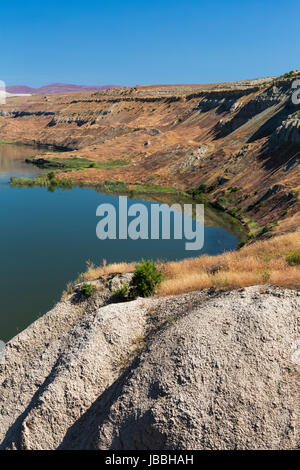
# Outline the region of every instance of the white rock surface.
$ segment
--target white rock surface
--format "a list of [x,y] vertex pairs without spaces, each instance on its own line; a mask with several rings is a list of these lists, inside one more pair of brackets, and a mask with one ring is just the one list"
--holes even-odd
[[38,320],[8,344],[5,365],[0,366],[0,448],[36,449],[290,449],[299,447],[299,365],[296,360],[299,335],[300,296],[298,292],[268,287],[252,287],[230,293],[202,292],[166,298],[139,299],[130,303],[103,305],[100,298],[75,304],[68,300],[62,301],[50,312]]

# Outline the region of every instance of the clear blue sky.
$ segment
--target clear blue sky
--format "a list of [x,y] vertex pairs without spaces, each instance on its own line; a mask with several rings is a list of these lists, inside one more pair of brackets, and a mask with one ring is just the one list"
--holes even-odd
[[300,0],[269,0],[167,1],[98,1],[56,0],[43,2],[20,0],[16,2],[1,2],[0,44],[1,48],[0,79],[5,81],[7,85],[22,84],[37,86],[57,82],[100,85],[109,84],[129,85],[171,83],[203,83],[234,80],[279,74],[299,68],[299,32]]

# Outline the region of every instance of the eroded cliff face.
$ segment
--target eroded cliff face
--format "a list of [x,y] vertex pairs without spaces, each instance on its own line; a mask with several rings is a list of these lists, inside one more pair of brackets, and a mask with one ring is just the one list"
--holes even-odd
[[141,299],[121,304],[107,304],[108,292],[125,279],[119,276],[107,282],[93,299],[81,302],[72,295],[8,343],[5,364],[0,367],[0,440],[2,449],[205,449],[293,449],[299,447],[299,353],[298,349],[300,300],[299,292],[267,287],[253,287],[225,293],[210,290],[166,298]]
[[300,144],[300,115],[298,112],[297,114],[290,116],[287,120],[283,121],[281,125],[276,129],[272,136],[271,142],[275,145],[279,146],[283,144]]
[[[174,187],[180,189],[193,189],[204,183],[211,187],[210,198],[216,201],[228,196],[228,188],[239,187],[239,192],[227,202],[227,208],[246,212],[263,226],[276,222],[274,232],[295,229],[300,223],[298,195],[300,190],[300,170],[297,163],[300,149],[299,126],[299,106],[292,103],[293,81],[298,75],[293,76],[205,86],[179,86],[122,88],[100,92],[73,93],[62,95],[40,95],[10,98],[0,109],[0,139],[35,144],[50,145],[68,150],[61,155],[65,158],[71,156],[84,157],[96,162],[105,162],[109,159],[121,159],[130,162],[127,166],[103,169],[90,168],[72,173],[72,180],[79,181],[100,182],[106,180],[123,180],[129,183],[148,183]],[[262,198],[273,185],[280,185],[281,189],[276,195],[270,195],[267,204],[260,204]]]

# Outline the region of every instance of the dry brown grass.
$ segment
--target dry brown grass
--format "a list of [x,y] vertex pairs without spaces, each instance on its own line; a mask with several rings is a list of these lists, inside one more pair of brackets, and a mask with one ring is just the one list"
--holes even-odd
[[[164,272],[164,280],[157,291],[160,296],[172,295],[214,287],[218,289],[229,289],[262,284],[273,284],[279,286],[300,289],[300,267],[290,266],[285,259],[287,253],[300,248],[300,230],[292,233],[281,235],[268,240],[256,242],[244,247],[240,251],[228,252],[218,256],[210,256],[206,255],[195,258],[188,258],[181,261],[164,263],[159,263],[158,267]],[[134,270],[135,263],[115,263],[108,266],[104,261],[101,267],[90,265],[88,271],[84,275],[84,279],[93,279],[110,274],[130,272]]]
[[296,232],[280,236],[264,241],[256,242],[237,251],[229,252],[219,256],[205,256],[187,259],[177,262],[166,263],[163,267],[166,278],[161,285],[158,291],[159,295],[172,295],[212,287],[223,289],[235,288],[268,283],[284,287],[300,288],[300,267],[289,266],[285,259],[286,253],[300,248],[300,230]]
[[100,266],[95,266],[92,262],[87,262],[87,270],[82,276],[83,280],[89,280],[94,279],[112,274],[131,272],[133,272],[136,263],[125,263],[127,262],[114,263],[107,265],[105,258]]

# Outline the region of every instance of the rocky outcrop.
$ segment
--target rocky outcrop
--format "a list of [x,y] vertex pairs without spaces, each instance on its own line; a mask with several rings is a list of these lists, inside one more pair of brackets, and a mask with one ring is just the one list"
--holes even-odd
[[9,112],[6,112],[1,110],[0,112],[0,116],[3,117],[8,117],[15,118],[26,117],[24,118],[31,117],[37,117],[44,116],[46,117],[55,115],[55,113],[53,112],[39,111],[33,112],[27,111],[23,111],[13,110]]
[[170,170],[176,171],[177,170],[190,171],[196,168],[203,159],[204,161],[206,154],[207,154],[209,149],[208,145],[203,144],[199,148],[195,149],[190,153],[189,153],[185,159],[171,166]]
[[283,186],[281,185],[273,185],[273,186],[269,188],[265,194],[260,198],[259,202],[265,201],[267,199],[281,191],[283,188]]
[[300,144],[300,115],[292,116],[281,124],[274,132],[271,137],[271,144],[277,146],[289,144]]
[[107,305],[107,283],[92,300],[79,302],[72,296],[59,303],[56,307],[8,343],[6,350],[6,361],[0,370],[0,433],[1,448],[14,449],[264,449],[290,449],[299,447],[299,412],[298,391],[299,367],[297,318],[300,311],[300,296],[298,292],[268,287],[253,287],[233,292],[219,293],[212,290],[167,298],[138,299],[132,302]]
[[[291,81],[284,81],[282,82],[275,82],[275,84],[268,87],[264,90],[251,96],[250,99],[240,99],[233,103],[230,109],[230,114],[224,118],[220,120],[216,126],[216,137],[221,138],[229,134],[250,120],[255,118],[264,120],[273,115],[275,115],[286,108],[290,110],[289,112],[294,111],[292,103],[292,96],[293,90],[291,86]],[[279,116],[279,122],[283,119]],[[269,111],[265,115],[262,113]]]

